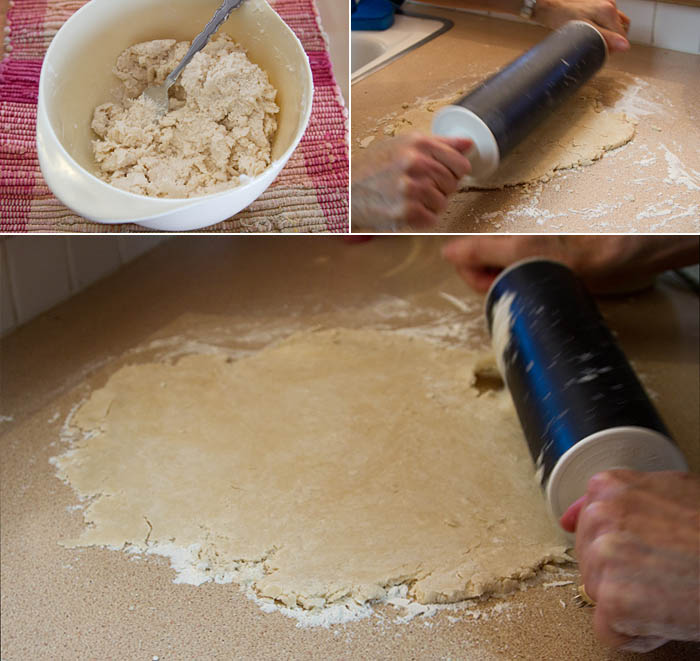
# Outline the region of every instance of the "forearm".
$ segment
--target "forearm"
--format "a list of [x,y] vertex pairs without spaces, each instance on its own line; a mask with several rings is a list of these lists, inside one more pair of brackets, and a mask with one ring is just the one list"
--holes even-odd
[[[569,20],[585,20],[597,27],[612,52],[626,51],[630,46],[625,36],[630,19],[617,9],[615,0],[536,0],[531,19],[554,30]],[[514,15],[519,15],[523,5],[523,0],[435,0],[435,4],[450,8],[482,10]]]
[[682,236],[672,237],[666,236],[664,237],[649,237],[648,253],[646,257],[649,267],[657,273],[666,270],[680,268],[698,263],[700,255],[700,236]]
[[618,293],[643,288],[650,285],[656,275],[664,271],[698,263],[700,247],[700,238],[693,236],[677,236],[585,235],[581,236],[561,235],[465,237],[448,242],[442,254],[453,263],[467,283],[478,291],[486,291],[498,271],[519,260],[531,257],[543,257],[562,262],[574,270],[597,293]]
[[679,268],[698,263],[700,250],[700,238],[696,236],[642,236],[634,237],[626,235],[624,236],[612,236],[607,239],[595,241],[586,254],[579,253],[580,263],[576,265],[580,273],[596,277],[605,277],[620,271],[627,271],[628,275],[652,277],[666,270]]

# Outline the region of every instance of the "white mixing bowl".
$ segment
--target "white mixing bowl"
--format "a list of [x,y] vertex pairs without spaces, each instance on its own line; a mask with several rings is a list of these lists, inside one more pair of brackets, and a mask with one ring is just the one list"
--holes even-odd
[[40,166],[48,186],[63,203],[81,216],[99,223],[133,222],[155,230],[181,231],[200,228],[225,220],[249,205],[267,189],[288,160],[304,133],[311,113],[313,86],[309,62],[301,44],[292,31],[264,0],[246,0],[219,29],[246,48],[249,58],[266,72],[278,92],[278,129],[272,145],[272,163],[264,172],[227,191],[191,198],[156,198],[122,191],[98,178],[91,142],[96,137],[90,129],[94,108],[110,99],[110,91],[120,82],[111,72],[119,53],[135,43],[156,39],[191,40],[206,24],[220,4],[220,0],[92,0],[75,13],[59,30],[47,51],[40,77],[37,117],[37,143]]

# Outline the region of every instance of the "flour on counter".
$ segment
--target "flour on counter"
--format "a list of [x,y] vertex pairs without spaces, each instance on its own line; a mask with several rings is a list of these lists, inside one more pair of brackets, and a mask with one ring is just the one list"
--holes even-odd
[[557,581],[546,583],[544,583],[542,587],[546,589],[556,587],[561,587],[570,585],[574,584],[574,581],[568,580],[566,581]]
[[504,224],[513,224],[522,219],[533,220],[540,226],[547,225],[549,230],[560,230],[564,227],[562,222],[551,222],[560,219],[564,220],[569,216],[565,211],[555,212],[540,206],[543,187],[542,182],[525,188],[529,197],[524,197],[522,203],[514,205],[500,211],[483,213],[477,218],[478,222],[486,222],[498,230],[502,229]]
[[[632,83],[620,88],[623,92],[621,98],[614,104],[613,109],[618,112],[622,112],[629,117],[636,119],[643,117],[662,113],[672,106],[667,98],[660,96],[658,92],[652,90],[649,83],[638,77],[632,77]],[[647,97],[653,93],[656,98],[656,100]]]
[[668,169],[667,177],[664,179],[664,183],[681,185],[690,190],[700,190],[700,172],[692,170],[688,171],[677,155],[673,154],[662,142],[661,146],[665,153],[665,158],[667,163]]
[[471,304],[473,302],[463,300],[445,292],[439,292],[439,296],[445,300],[449,302],[462,312],[467,313],[474,312]]
[[657,222],[649,227],[649,231],[657,231],[666,227],[670,221],[687,218],[697,221],[700,217],[700,204],[693,204],[686,206],[677,203],[674,198],[670,198],[661,202],[649,205],[635,216],[637,220],[653,219],[657,219]]
[[[198,544],[186,549],[179,548],[173,544],[152,545],[146,554],[163,556],[170,559],[170,565],[177,573],[174,583],[198,586],[212,581],[218,584],[237,583],[244,594],[259,607],[263,613],[279,613],[286,617],[296,620],[298,628],[329,628],[335,625],[350,623],[374,617],[381,621],[396,624],[407,624],[417,617],[431,618],[444,610],[455,614],[447,618],[451,624],[467,619],[486,621],[513,611],[521,611],[525,606],[505,601],[479,606],[484,602],[488,602],[490,598],[484,597],[444,604],[421,604],[410,597],[408,584],[400,584],[390,587],[382,598],[360,603],[349,597],[332,604],[321,604],[307,608],[296,606],[287,606],[273,599],[259,596],[254,589],[255,581],[264,574],[263,563],[243,563],[240,571],[233,571],[211,575],[206,564],[201,562],[199,555],[200,548]],[[571,580],[540,583],[544,589],[574,584]],[[530,579],[520,583],[519,590],[523,590],[538,584],[538,579]],[[385,612],[378,610],[390,605],[399,613],[388,618]],[[564,577],[571,576],[570,570],[557,566],[556,573]]]
[[170,109],[164,116],[158,119],[156,103],[140,95],[148,86],[161,84],[184,56],[190,44],[169,39],[139,43],[125,50],[118,58],[114,70],[122,85],[119,101],[102,104],[95,109],[91,128],[99,138],[93,141],[93,151],[102,178],[112,185],[134,193],[158,197],[189,197],[217,192],[237,186],[244,178],[259,175],[271,163],[271,143],[277,128],[276,91],[269,81],[266,73],[248,59],[244,50],[224,34],[197,53],[170,90]]
[[580,209],[568,209],[571,214],[582,216],[585,220],[590,220],[609,216],[612,211],[621,207],[622,203],[620,202],[612,204],[608,204],[601,202],[591,207]]

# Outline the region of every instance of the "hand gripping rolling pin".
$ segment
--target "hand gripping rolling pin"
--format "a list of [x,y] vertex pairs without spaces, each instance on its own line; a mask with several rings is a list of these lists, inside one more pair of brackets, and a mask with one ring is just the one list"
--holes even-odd
[[443,107],[436,115],[432,126],[433,134],[449,137],[470,138],[475,145],[467,155],[472,165],[471,179],[478,182],[486,179],[496,171],[502,159],[538,125],[597,72],[603,65],[607,56],[607,46],[600,32],[590,24],[582,21],[570,21],[552,33],[540,43],[481,84],[453,105]]
[[519,262],[502,272],[490,288],[486,300],[486,317],[500,371],[511,395],[536,468],[536,475],[544,489],[553,514],[558,519],[575,500],[584,495],[590,477],[600,471],[621,468],[641,471],[688,470],[684,457],[673,441],[633,370],[605,324],[592,297],[568,267],[550,260],[534,259]]

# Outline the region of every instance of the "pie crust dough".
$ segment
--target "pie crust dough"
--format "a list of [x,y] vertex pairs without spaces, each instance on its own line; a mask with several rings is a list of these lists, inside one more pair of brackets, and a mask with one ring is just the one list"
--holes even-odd
[[170,91],[170,109],[163,117],[158,118],[156,104],[140,94],[149,86],[160,85],[186,54],[190,43],[166,39],[140,43],[125,50],[116,61],[114,73],[122,83],[117,95],[121,100],[102,104],[95,109],[91,126],[97,137],[93,142],[93,151],[102,178],[110,184],[134,193],[160,197],[186,197],[213,193],[237,186],[241,175],[257,176],[271,163],[271,143],[277,128],[276,91],[266,75],[227,34],[221,34],[194,56]]
[[258,595],[303,608],[327,606],[349,598],[361,603],[383,597],[390,586],[406,584],[412,597],[423,603],[452,602],[491,592],[509,592],[544,563],[566,561],[565,543],[549,516],[509,397],[505,389],[480,392],[475,386],[477,369],[493,369],[492,361],[479,354],[389,332],[339,329],[301,333],[237,361],[223,354],[189,354],[173,364],[157,363],[123,366],[76,411],[72,423],[85,433],[56,462],[59,473],[88,502],[84,514],[87,525],[78,539],[64,541],[67,546],[101,545],[144,550],[162,544],[199,548],[198,562],[214,575],[253,562],[263,569],[252,586]]

